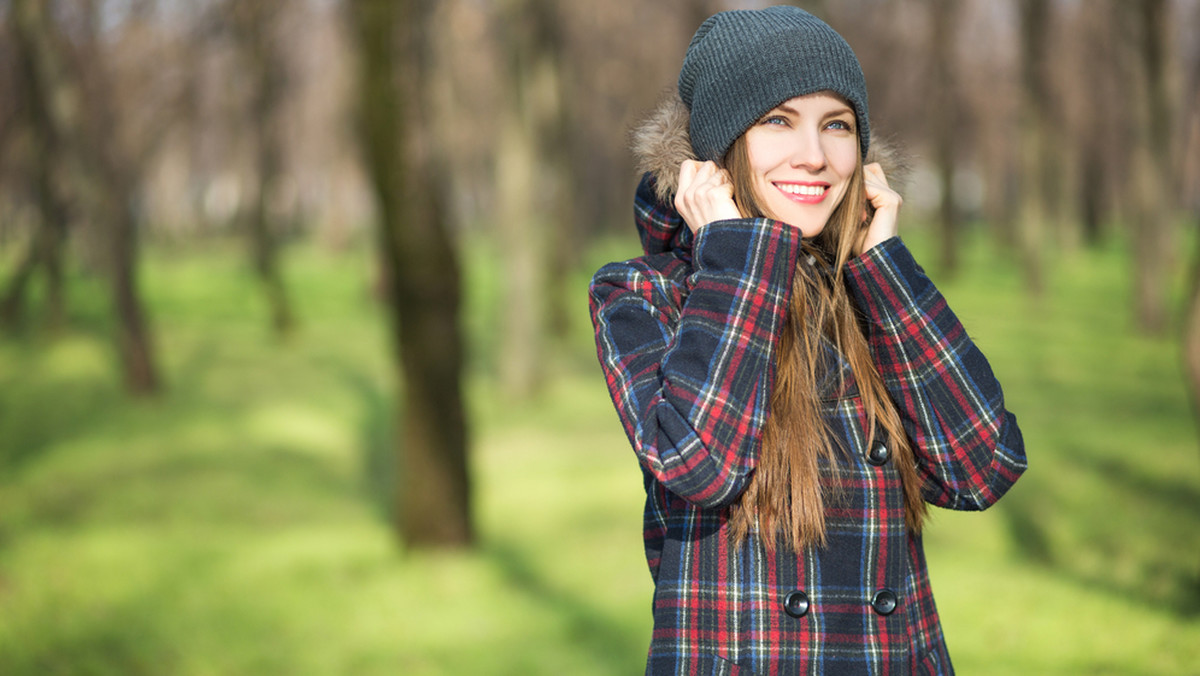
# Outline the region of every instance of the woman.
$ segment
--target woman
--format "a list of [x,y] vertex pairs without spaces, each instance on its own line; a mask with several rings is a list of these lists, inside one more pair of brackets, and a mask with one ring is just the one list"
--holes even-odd
[[678,82],[679,96],[639,131],[636,145],[648,170],[638,189],[635,212],[646,256],[600,269],[590,295],[599,356],[615,406],[643,469],[646,493],[644,540],[654,584],[654,624],[647,674],[952,673],[930,587],[920,534],[927,502],[954,509],[985,509],[1005,493],[1026,467],[1021,435],[987,362],[896,235],[900,200],[877,163],[864,164],[870,142],[865,84],[857,59],[841,37],[820,20],[793,6],[719,13],[703,23],[688,47]]

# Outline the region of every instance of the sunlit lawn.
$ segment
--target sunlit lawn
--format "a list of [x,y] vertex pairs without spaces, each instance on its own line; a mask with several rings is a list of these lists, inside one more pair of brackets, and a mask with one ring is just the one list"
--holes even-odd
[[[228,244],[152,249],[144,276],[169,392],[155,401],[131,403],[121,392],[104,326],[104,296],[93,281],[75,280],[71,327],[53,338],[37,328],[0,345],[0,674],[640,674],[648,638],[651,585],[640,547],[641,478],[597,373],[587,328],[584,271],[574,279],[577,323],[567,345],[547,357],[554,370],[542,397],[520,405],[496,393],[490,351],[500,305],[487,250],[470,248],[471,408],[478,547],[470,552],[414,553],[399,547],[388,523],[392,381],[386,341],[366,252],[334,254],[303,246],[290,251],[286,269],[303,324],[287,343],[272,340],[261,298],[237,250]],[[1055,264],[1050,295],[1035,303],[1023,295],[1013,267],[978,243],[961,278],[942,287],[998,373],[1025,432],[1032,469],[1000,506],[984,514],[937,513],[925,542],[954,663],[962,674],[1200,674],[1200,453],[1173,342],[1136,337],[1130,330],[1126,263],[1118,250],[1069,256]],[[627,240],[593,253],[586,266],[635,253]]]

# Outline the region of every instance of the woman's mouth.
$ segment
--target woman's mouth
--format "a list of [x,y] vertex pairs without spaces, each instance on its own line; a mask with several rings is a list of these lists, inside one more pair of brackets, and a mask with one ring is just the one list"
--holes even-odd
[[828,183],[809,183],[775,182],[775,187],[783,193],[790,200],[804,204],[813,204],[821,202],[827,195],[830,187]]

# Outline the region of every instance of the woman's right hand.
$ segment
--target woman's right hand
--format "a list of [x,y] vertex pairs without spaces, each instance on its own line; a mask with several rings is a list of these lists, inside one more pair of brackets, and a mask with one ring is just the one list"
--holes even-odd
[[677,190],[674,203],[676,209],[684,219],[691,231],[695,233],[703,226],[715,221],[740,218],[741,215],[733,199],[733,187],[729,174],[711,161],[686,160],[681,164]]

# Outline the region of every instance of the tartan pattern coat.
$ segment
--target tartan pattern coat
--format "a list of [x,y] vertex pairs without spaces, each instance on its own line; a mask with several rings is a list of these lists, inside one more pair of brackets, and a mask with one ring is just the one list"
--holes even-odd
[[[694,236],[672,207],[659,201],[649,173],[638,188],[635,212],[646,256],[601,267],[592,280],[590,301],[599,358],[613,402],[643,471],[645,489],[644,544],[655,589],[647,674],[953,674],[934,603],[921,538],[906,529],[901,481],[884,441],[869,449],[867,424],[849,366],[830,344],[822,407],[828,426],[843,448],[842,466],[823,477],[841,487],[839,499],[826,501],[827,545],[796,552],[781,544],[771,555],[754,533],[736,546],[728,530],[728,509],[746,487],[753,472],[773,382],[775,349],[782,331],[801,244],[798,230],[767,218],[709,223]],[[845,277],[864,322],[871,353],[913,443],[925,501],[959,511],[985,509],[1004,494],[1026,468],[1021,434],[989,365],[899,238],[892,238],[850,262]]]

